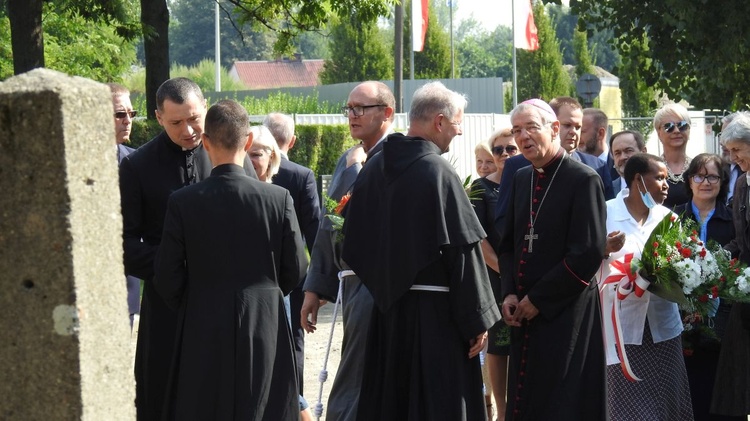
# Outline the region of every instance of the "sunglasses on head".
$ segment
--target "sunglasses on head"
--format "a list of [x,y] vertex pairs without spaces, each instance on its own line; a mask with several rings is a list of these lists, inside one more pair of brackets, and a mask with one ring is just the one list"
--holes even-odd
[[126,116],[130,116],[131,119],[137,116],[137,111],[134,110],[129,112],[123,111],[115,112],[114,115],[115,118],[122,119],[126,117]]
[[501,155],[505,152],[506,152],[510,155],[515,153],[518,149],[516,146],[512,145],[508,145],[506,146],[496,146],[492,148],[492,153],[495,155]]
[[690,127],[689,123],[687,121],[683,120],[676,123],[672,122],[667,123],[663,125],[664,130],[668,133],[672,133],[676,127],[680,132],[683,132],[689,129]]

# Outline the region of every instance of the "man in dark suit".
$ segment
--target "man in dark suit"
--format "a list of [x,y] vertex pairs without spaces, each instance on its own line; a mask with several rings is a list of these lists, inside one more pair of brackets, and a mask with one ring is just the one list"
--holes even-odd
[[630,130],[624,130],[612,135],[609,141],[610,150],[615,162],[615,167],[619,176],[612,181],[613,189],[617,195],[622,189],[627,188],[623,177],[625,164],[630,157],[638,153],[647,153],[644,136],[639,132]]
[[[207,178],[212,168],[209,158],[201,142],[206,106],[206,102],[198,85],[186,78],[173,78],[163,83],[157,91],[157,119],[164,131],[121,161],[120,169],[120,184],[122,207],[124,260],[126,273],[144,280],[135,364],[137,421],[160,420],[173,353],[178,320],[176,314],[155,291],[153,285],[155,255],[161,240],[168,196],[174,191]],[[250,162],[246,158],[244,168],[249,177],[257,178]]]
[[179,321],[175,354],[168,384],[165,420],[283,420],[300,419],[294,356],[283,298],[304,276],[307,260],[291,196],[285,189],[252,179],[246,175],[242,167],[246,152],[252,142],[247,112],[236,102],[224,99],[207,111],[203,143],[213,165],[210,177],[201,182],[176,191],[169,198],[162,239],[156,259],[155,288],[169,306],[177,311]]
[[[120,84],[114,83],[108,83],[112,96],[114,111],[115,137],[117,150],[118,164],[135,150],[125,145],[130,139],[133,119],[138,114],[133,108],[131,103],[129,90]],[[127,299],[131,328],[132,328],[135,315],[140,313],[140,280],[134,276],[126,275]]]
[[559,137],[561,142],[561,146],[566,150],[573,160],[581,162],[595,170],[601,177],[604,187],[604,192],[605,200],[611,199],[615,196],[611,186],[611,177],[605,163],[593,156],[579,151],[579,147],[581,139],[581,131],[583,123],[583,111],[582,107],[578,101],[571,97],[556,97],[549,104],[555,112],[560,123],[560,130]]
[[[271,113],[263,120],[263,125],[267,127],[275,139],[280,149],[281,159],[280,167],[277,174],[272,179],[273,184],[283,187],[289,191],[293,200],[298,222],[304,238],[308,251],[312,251],[321,217],[320,203],[314,174],[310,169],[288,160],[288,152],[294,145],[296,140],[295,131],[295,123],[291,116],[279,113]],[[299,393],[303,395],[304,345],[304,330],[301,325],[299,316],[304,299],[301,283],[291,291],[289,297],[292,331],[297,362]]]
[[614,160],[610,152],[607,141],[608,119],[607,115],[601,110],[596,108],[587,108],[583,110],[583,116],[581,132],[581,141],[578,147],[581,151],[594,156],[604,163],[606,167],[609,170],[611,181],[620,176],[614,166]]
[[[356,275],[344,275],[344,281],[340,284],[338,275],[348,268],[340,258],[340,247],[335,230],[329,218],[323,218],[311,256],[310,269],[304,285],[305,299],[301,313],[301,324],[308,333],[315,332],[320,300],[335,301],[341,284],[343,327],[344,331],[339,368],[330,391],[326,415],[327,421],[349,421],[357,419],[357,411],[364,367],[364,350],[367,345],[367,334],[374,305],[370,292]],[[361,140],[361,144],[355,145],[340,156],[326,194],[332,199],[338,201],[349,192],[365,162],[382,150],[384,139],[392,132],[395,104],[395,98],[389,87],[381,82],[367,81],[356,86],[350,93],[343,111],[348,117],[350,133],[353,138]]]

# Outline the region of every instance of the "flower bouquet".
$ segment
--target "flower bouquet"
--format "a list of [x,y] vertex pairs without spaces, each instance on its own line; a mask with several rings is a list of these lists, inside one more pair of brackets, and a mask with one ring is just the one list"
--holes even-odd
[[336,240],[340,242],[343,240],[343,232],[344,218],[342,215],[342,211],[351,197],[351,193],[348,193],[341,198],[339,202],[337,202],[324,193],[324,205],[326,209],[326,217],[330,221],[332,229],[336,234]]
[[708,299],[719,297],[735,301],[750,302],[750,268],[731,257],[730,253],[713,241],[705,243],[698,238],[697,225],[692,219],[682,219],[670,213],[653,230],[644,248],[640,259],[634,259],[631,263],[631,270],[650,282],[647,288],[653,294],[679,304],[685,309],[697,312],[704,315],[709,310]]

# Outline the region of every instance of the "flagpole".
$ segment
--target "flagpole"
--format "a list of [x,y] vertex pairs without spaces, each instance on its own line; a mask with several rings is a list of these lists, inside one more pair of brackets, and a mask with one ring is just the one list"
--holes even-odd
[[512,6],[512,36],[513,40],[512,45],[512,82],[513,96],[512,94],[513,102],[513,109],[517,106],[518,101],[517,94],[517,71],[516,56],[515,33],[515,0],[511,0]]
[[221,89],[221,65],[220,58],[221,60],[220,45],[220,20],[219,5],[218,0],[215,5],[215,91],[220,93]]
[[[410,23],[410,63],[409,61],[410,67],[410,80],[414,80],[414,40],[415,42],[414,35],[414,8],[412,5],[410,13],[411,20]],[[413,1],[421,1],[419,0],[410,0]]]
[[449,0],[450,9],[450,34],[451,68],[451,79],[455,79],[455,60],[453,34],[453,0]]

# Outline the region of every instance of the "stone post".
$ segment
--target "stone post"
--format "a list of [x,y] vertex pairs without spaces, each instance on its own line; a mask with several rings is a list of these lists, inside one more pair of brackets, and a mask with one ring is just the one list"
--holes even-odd
[[0,420],[72,420],[111,421],[135,419],[132,355],[122,254],[122,228],[111,94],[106,85],[44,69],[37,69],[0,83],[0,333]]

